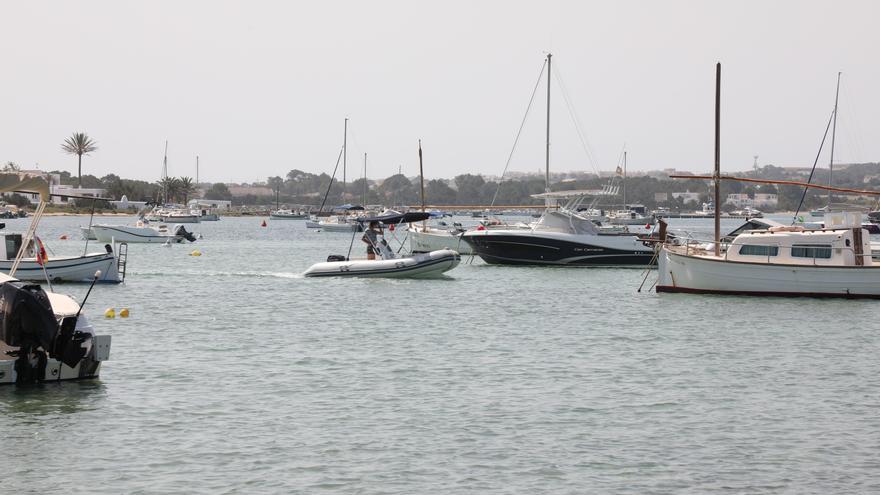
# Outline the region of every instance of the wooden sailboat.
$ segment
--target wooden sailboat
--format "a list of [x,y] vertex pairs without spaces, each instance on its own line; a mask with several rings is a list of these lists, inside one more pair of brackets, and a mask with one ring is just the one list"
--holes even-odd
[[767,229],[747,231],[738,234],[728,243],[722,243],[720,237],[719,185],[721,180],[737,180],[755,183],[804,186],[834,191],[878,195],[877,191],[857,191],[805,183],[726,177],[720,174],[720,88],[721,68],[719,63],[716,68],[715,171],[713,176],[686,176],[692,178],[713,179],[715,189],[715,242],[705,243],[694,241],[668,241],[661,245],[658,255],[659,278],[656,289],[658,293],[667,292],[769,296],[860,297],[880,298],[880,263],[873,262],[868,232],[862,229],[860,214],[844,213],[827,215],[824,229],[807,229],[801,226],[778,226]]

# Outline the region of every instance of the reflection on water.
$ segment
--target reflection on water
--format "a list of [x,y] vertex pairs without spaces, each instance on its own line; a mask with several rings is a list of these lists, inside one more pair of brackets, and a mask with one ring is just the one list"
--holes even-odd
[[5,420],[23,419],[27,420],[42,419],[48,416],[69,415],[99,409],[102,403],[106,399],[107,389],[99,379],[37,384],[26,386],[5,385],[0,387],[0,410],[3,414]]

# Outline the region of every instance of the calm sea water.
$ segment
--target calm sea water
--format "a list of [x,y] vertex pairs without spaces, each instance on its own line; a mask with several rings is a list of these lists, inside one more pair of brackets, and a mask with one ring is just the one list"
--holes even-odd
[[[111,361],[105,362],[100,380],[46,385],[34,389],[0,388],[0,429],[5,459],[0,489],[4,493],[276,493],[809,493],[880,492],[880,327],[877,302],[677,295],[636,292],[645,272],[635,269],[566,269],[488,266],[478,261],[458,266],[446,280],[303,279],[300,275],[312,263],[347,250],[351,236],[307,230],[301,221],[274,221],[263,229],[258,218],[225,219],[192,227],[204,237],[193,245],[130,245],[128,281],[122,286],[97,286],[85,308],[100,333],[112,335]],[[83,218],[53,217],[42,222],[42,239],[59,254],[82,250],[77,228]],[[106,307],[130,308],[132,318],[109,320],[100,317]],[[708,232],[711,220],[680,220],[677,226]],[[65,284],[59,290],[81,298],[87,287]],[[6,231],[24,231],[27,220],[9,220]]]

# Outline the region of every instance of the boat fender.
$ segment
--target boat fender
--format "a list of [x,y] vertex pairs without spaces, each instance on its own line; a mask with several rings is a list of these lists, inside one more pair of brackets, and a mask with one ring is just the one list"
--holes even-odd
[[109,244],[105,244],[105,250],[108,254],[112,254],[113,252],[112,246]]
[[104,313],[105,318],[112,319],[116,317],[116,313],[114,308],[107,308]]
[[329,255],[327,259],[328,262],[348,261],[347,257],[346,257],[342,255]]

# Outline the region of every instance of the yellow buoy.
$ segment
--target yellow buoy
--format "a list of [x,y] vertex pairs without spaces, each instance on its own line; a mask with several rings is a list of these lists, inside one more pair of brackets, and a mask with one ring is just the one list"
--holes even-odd
[[104,312],[104,316],[107,318],[115,318],[116,314],[115,309],[113,308],[109,308]]
[[197,257],[202,255],[202,253],[198,250],[193,250],[190,254],[191,256],[195,256]]
[[128,318],[129,316],[129,310],[128,308],[124,308],[120,310],[119,315],[122,318]]

